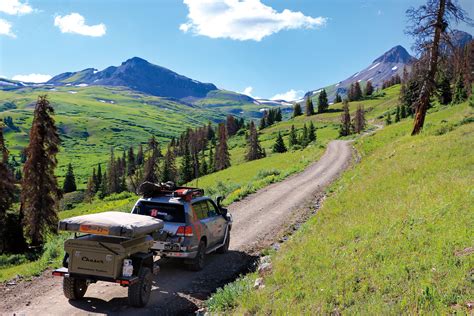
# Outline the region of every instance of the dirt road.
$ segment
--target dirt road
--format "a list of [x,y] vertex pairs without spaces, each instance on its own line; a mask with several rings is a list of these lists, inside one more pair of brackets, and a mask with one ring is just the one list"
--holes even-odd
[[15,286],[0,286],[0,314],[39,315],[75,315],[95,313],[116,314],[151,314],[170,315],[191,313],[213,291],[248,269],[250,263],[255,260],[254,251],[271,244],[277,237],[278,233],[287,228],[299,209],[313,199],[347,167],[351,159],[351,144],[344,141],[333,141],[328,144],[327,151],[319,161],[309,166],[306,170],[283,181],[269,186],[239,202],[234,203],[228,207],[234,218],[233,230],[231,236],[231,251],[224,255],[213,254],[208,256],[205,270],[198,272],[187,272],[183,266],[175,262],[163,262],[160,273],[155,277],[152,296],[147,307],[142,309],[127,307],[127,289],[115,284],[100,282],[89,287],[84,300],[78,301],[69,301],[62,295],[61,278],[53,278],[47,273],[31,282],[22,282]]

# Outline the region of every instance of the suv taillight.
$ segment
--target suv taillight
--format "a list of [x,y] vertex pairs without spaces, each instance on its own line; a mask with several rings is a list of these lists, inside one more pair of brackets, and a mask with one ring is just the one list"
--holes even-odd
[[177,229],[176,236],[184,236],[188,237],[193,236],[193,230],[191,226],[181,226]]

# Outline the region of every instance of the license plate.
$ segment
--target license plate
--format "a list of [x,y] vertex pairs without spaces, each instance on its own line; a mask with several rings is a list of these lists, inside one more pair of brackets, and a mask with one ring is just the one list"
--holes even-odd
[[80,225],[79,231],[81,232],[93,234],[104,235],[108,235],[109,233],[109,229],[106,227],[99,226],[95,225]]

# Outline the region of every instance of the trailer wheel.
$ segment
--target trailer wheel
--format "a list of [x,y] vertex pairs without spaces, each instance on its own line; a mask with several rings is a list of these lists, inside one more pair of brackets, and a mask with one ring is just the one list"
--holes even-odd
[[146,267],[141,267],[139,274],[139,281],[128,288],[128,297],[130,305],[136,307],[144,307],[148,303],[151,293],[152,281],[153,277],[150,269]]
[[87,281],[84,279],[78,279],[71,277],[65,276],[63,279],[63,290],[65,297],[71,300],[74,300],[83,298],[87,290],[88,286]]

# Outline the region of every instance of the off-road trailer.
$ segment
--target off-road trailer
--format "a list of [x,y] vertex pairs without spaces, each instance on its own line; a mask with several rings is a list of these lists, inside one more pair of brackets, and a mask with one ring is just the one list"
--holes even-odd
[[63,276],[63,289],[65,297],[72,300],[82,298],[85,294],[89,285],[98,281],[114,282],[128,288],[128,298],[131,306],[142,307],[146,305],[150,297],[153,277],[159,270],[159,266],[155,264],[153,259],[154,253],[151,248],[154,243],[154,237],[163,227],[163,221],[152,217],[118,212],[104,212],[65,219],[59,222],[59,230],[74,232],[75,237],[66,241],[64,247],[66,254],[62,268],[53,271],[53,276]]

